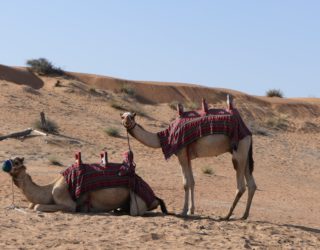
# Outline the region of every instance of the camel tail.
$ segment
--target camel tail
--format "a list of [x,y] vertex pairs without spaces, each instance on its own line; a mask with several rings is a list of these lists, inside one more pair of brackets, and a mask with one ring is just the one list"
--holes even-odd
[[251,142],[250,147],[248,153],[248,155],[249,169],[251,176],[254,169],[253,151],[253,144],[252,139],[251,137]]
[[158,200],[161,210],[163,214],[168,214],[168,211],[166,207],[165,202],[161,199],[157,197],[155,198]]

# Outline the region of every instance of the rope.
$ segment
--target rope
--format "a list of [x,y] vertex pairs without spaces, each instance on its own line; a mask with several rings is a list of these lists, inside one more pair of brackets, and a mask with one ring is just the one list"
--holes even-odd
[[[139,206],[137,201],[136,194],[135,195],[134,191],[131,192],[134,194],[134,197],[136,205],[137,212],[138,214],[136,215],[139,215]],[[127,130],[127,136],[128,148],[130,152],[132,152],[131,149],[129,136],[128,129]],[[134,179],[133,190],[135,190],[135,186],[136,184]]]
[[12,183],[11,187],[12,185],[12,204],[8,207],[5,209],[10,210],[10,209],[15,210],[26,214],[27,212],[15,205],[15,201],[14,190],[14,184],[12,179],[11,185]]
[[129,137],[129,133],[127,129],[127,139],[129,151],[131,151],[130,142]]
[[11,189],[12,193],[12,202],[10,206],[6,208],[9,209],[15,209],[16,207],[15,203],[14,188],[13,180],[12,178],[11,183],[12,191]]

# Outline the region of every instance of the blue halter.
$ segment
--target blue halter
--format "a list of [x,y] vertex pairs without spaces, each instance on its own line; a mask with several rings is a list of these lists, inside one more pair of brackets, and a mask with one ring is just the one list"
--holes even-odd
[[2,170],[9,173],[11,170],[13,166],[12,160],[7,160],[3,163]]

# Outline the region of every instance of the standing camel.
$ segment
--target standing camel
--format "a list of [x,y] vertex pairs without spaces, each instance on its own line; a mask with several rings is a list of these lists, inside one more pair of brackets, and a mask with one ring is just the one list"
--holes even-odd
[[34,183],[30,175],[26,172],[26,168],[24,164],[24,158],[15,157],[14,159],[6,161],[3,167],[3,171],[8,172],[11,176],[14,183],[22,192],[26,198],[30,203],[29,208],[36,211],[47,212],[54,212],[58,211],[69,212],[74,212],[78,211],[83,212],[106,212],[120,208],[130,206],[130,215],[143,215],[146,211],[156,209],[160,204],[162,212],[167,213],[165,205],[163,201],[157,197],[149,208],[146,203],[137,195],[130,202],[130,198],[133,195],[131,190],[127,187],[119,187],[100,189],[82,194],[77,201],[73,200],[69,192],[65,178],[61,175],[56,180],[49,184],[44,186],[40,186]]
[[[201,137],[180,149],[175,153],[177,156],[182,169],[184,190],[185,190],[185,195],[184,204],[182,212],[183,216],[194,214],[195,207],[194,200],[194,191],[195,183],[192,171],[191,160],[202,157],[217,156],[228,152],[232,154],[232,162],[236,172],[237,188],[235,198],[228,213],[223,219],[228,220],[232,214],[239,200],[245,191],[246,190],[245,179],[248,187],[248,197],[245,211],[241,219],[247,219],[248,217],[253,197],[256,189],[256,185],[252,173],[253,169],[252,146],[252,138],[251,133],[248,129],[248,135],[238,141],[237,149],[231,146],[231,138],[224,134],[212,134]],[[136,123],[135,119],[136,113],[126,112],[121,115],[123,125],[131,135],[146,146],[154,148],[160,148],[163,146],[160,139],[161,133],[154,133],[146,131],[143,127]],[[183,109],[181,105],[178,105],[178,110],[180,115],[183,116]],[[189,197],[191,194],[191,202],[189,207]],[[202,107],[206,106],[205,100]]]

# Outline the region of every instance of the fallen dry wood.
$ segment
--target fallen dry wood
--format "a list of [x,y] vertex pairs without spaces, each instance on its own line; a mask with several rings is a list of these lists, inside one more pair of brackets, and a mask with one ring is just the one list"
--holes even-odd
[[13,133],[6,135],[0,136],[0,141],[10,138],[18,138],[25,137],[29,135],[33,132],[34,132],[41,135],[47,136],[47,134],[37,130],[31,129],[33,128],[29,128],[23,131]]

